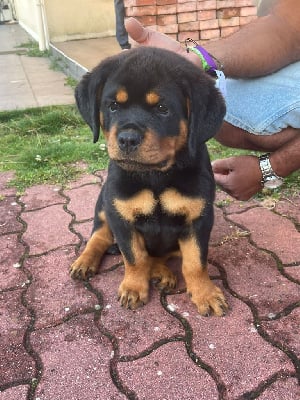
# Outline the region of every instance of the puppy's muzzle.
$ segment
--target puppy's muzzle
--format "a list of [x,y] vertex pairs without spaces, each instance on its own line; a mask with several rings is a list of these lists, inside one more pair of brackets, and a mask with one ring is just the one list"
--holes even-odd
[[136,131],[128,130],[123,130],[125,131],[121,131],[118,135],[118,144],[119,148],[123,153],[128,154],[132,153],[132,152],[136,151],[142,142],[143,138],[142,134]]

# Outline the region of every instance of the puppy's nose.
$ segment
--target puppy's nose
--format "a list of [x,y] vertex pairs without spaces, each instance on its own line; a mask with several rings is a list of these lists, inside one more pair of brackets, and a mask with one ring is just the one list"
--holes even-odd
[[128,154],[136,150],[141,143],[142,141],[142,136],[140,133],[133,131],[123,131],[119,133],[118,138],[118,143],[120,150]]

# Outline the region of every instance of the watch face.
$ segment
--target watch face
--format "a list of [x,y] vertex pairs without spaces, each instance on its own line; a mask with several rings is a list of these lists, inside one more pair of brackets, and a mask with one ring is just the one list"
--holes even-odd
[[270,189],[275,189],[281,186],[283,182],[283,180],[279,178],[273,177],[269,179],[267,179],[264,183],[264,187]]

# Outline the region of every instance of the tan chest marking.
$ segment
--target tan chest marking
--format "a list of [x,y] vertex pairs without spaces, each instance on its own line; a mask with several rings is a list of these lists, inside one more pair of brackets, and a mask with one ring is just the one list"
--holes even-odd
[[193,198],[185,196],[179,193],[176,189],[170,188],[172,189],[168,189],[160,195],[160,202],[163,210],[167,213],[173,215],[181,215],[185,216],[187,222],[190,223],[194,220],[200,217],[205,207],[205,200],[201,198]]
[[153,212],[157,204],[157,199],[156,201],[153,194],[150,190],[146,189],[141,191],[132,197],[126,200],[116,199],[113,202],[116,209],[123,218],[127,221],[133,223],[137,216],[142,215],[151,215]]

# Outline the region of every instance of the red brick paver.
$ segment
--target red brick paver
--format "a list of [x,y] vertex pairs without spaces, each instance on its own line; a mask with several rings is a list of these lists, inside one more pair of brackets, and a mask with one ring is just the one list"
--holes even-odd
[[116,293],[124,272],[120,256],[106,256],[98,274],[87,283],[71,280],[68,273],[69,266],[89,237],[97,194],[106,175],[104,171],[96,176],[86,174],[65,188],[47,185],[30,188],[20,197],[13,188],[6,187],[6,183],[14,176],[10,173],[0,175],[0,400],[117,400],[127,399],[150,400],[251,400],[294,400],[300,398],[299,384],[300,364],[300,250],[299,217],[300,195],[271,204],[254,200],[242,203],[234,200],[222,193],[217,194],[215,211],[216,219],[209,252],[209,274],[224,291],[230,307],[226,317],[200,317],[184,291],[184,284],[180,270],[180,260],[172,260],[170,266],[178,276],[178,288],[170,293],[159,293],[155,287],[151,286],[149,303],[137,311],[125,310],[119,306]]

